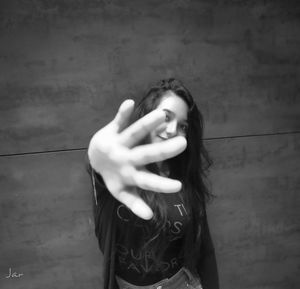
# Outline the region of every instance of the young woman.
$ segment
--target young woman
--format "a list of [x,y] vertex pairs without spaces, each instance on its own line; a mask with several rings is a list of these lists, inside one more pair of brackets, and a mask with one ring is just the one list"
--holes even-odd
[[94,193],[95,230],[104,259],[104,289],[161,289],[172,289],[193,288],[214,289],[219,288],[216,261],[206,215],[205,205],[210,196],[204,181],[205,171],[211,163],[202,141],[203,131],[203,122],[202,117],[189,91],[177,79],[165,79],[152,87],[135,108],[133,101],[127,100],[121,106],[114,120],[95,134],[91,140],[88,150]]

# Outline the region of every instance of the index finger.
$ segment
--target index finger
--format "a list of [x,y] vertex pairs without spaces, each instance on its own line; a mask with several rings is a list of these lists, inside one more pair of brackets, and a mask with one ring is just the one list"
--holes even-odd
[[145,137],[151,132],[158,126],[164,122],[165,118],[165,113],[161,110],[153,110],[153,111],[149,113],[131,125],[122,132],[120,136],[120,143],[128,147],[132,147],[133,146]]
[[128,156],[132,164],[136,166],[143,166],[150,163],[158,162],[166,160],[179,154],[186,149],[187,143],[186,139],[182,136],[176,136],[176,137],[160,142],[137,146],[131,149]]

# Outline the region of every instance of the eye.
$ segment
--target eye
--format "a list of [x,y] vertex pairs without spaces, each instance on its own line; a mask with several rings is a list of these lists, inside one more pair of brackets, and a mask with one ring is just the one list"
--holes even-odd
[[184,133],[185,134],[186,134],[188,129],[188,125],[186,124],[180,124],[179,128],[180,132]]
[[170,117],[166,112],[165,121],[165,122],[169,122],[170,121]]

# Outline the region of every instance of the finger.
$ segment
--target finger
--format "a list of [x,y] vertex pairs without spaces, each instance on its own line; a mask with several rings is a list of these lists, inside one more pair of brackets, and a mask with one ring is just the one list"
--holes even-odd
[[122,203],[128,207],[134,214],[143,219],[148,220],[152,218],[153,217],[153,213],[149,206],[142,200],[140,196],[138,196],[135,192],[131,192],[127,191],[123,190],[125,191],[120,192],[116,198]]
[[129,158],[132,164],[136,166],[145,165],[150,163],[162,161],[173,157],[179,154],[184,151],[187,145],[187,142],[185,138],[180,136],[161,142],[138,146],[134,148],[130,151],[130,155]]
[[167,193],[172,193],[180,191],[182,185],[180,181],[164,177],[145,171],[139,171],[131,177],[134,183],[132,185],[136,186],[142,189],[156,192]]
[[120,137],[120,142],[128,147],[132,147],[135,144],[141,140],[157,127],[159,125],[163,123],[165,119],[165,113],[161,110],[154,110],[140,119],[138,120],[122,132],[121,136]]
[[112,122],[116,127],[117,132],[121,132],[124,128],[126,128],[129,122],[131,114],[132,114],[134,107],[134,101],[130,99],[127,99],[121,104],[117,113],[113,121]]

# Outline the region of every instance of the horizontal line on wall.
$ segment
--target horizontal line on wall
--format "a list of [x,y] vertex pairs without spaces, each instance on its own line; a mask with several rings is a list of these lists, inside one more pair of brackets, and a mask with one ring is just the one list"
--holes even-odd
[[[20,156],[33,155],[44,154],[59,153],[70,152],[83,151],[87,150],[87,146],[82,148],[61,149],[53,150],[38,151],[28,152],[17,153],[5,154],[0,154],[0,157],[7,157]],[[300,131],[293,131],[289,132],[281,132],[275,133],[261,134],[241,135],[223,137],[219,137],[205,138],[202,140],[206,141],[217,140],[234,139],[243,138],[258,137],[271,136],[282,135],[295,134],[299,134],[300,132]]]
[[270,136],[283,135],[292,134],[296,134],[300,133],[300,131],[293,131],[289,132],[284,132],[272,133],[258,134],[240,135],[233,136],[219,137],[206,138],[202,139],[205,141],[214,140],[233,139],[240,138],[259,137]]
[[83,151],[88,149],[86,148],[72,148],[70,149],[63,149],[51,150],[27,152],[20,153],[4,154],[0,154],[0,157],[20,156],[27,155],[47,154],[54,153],[72,152],[77,151]]

